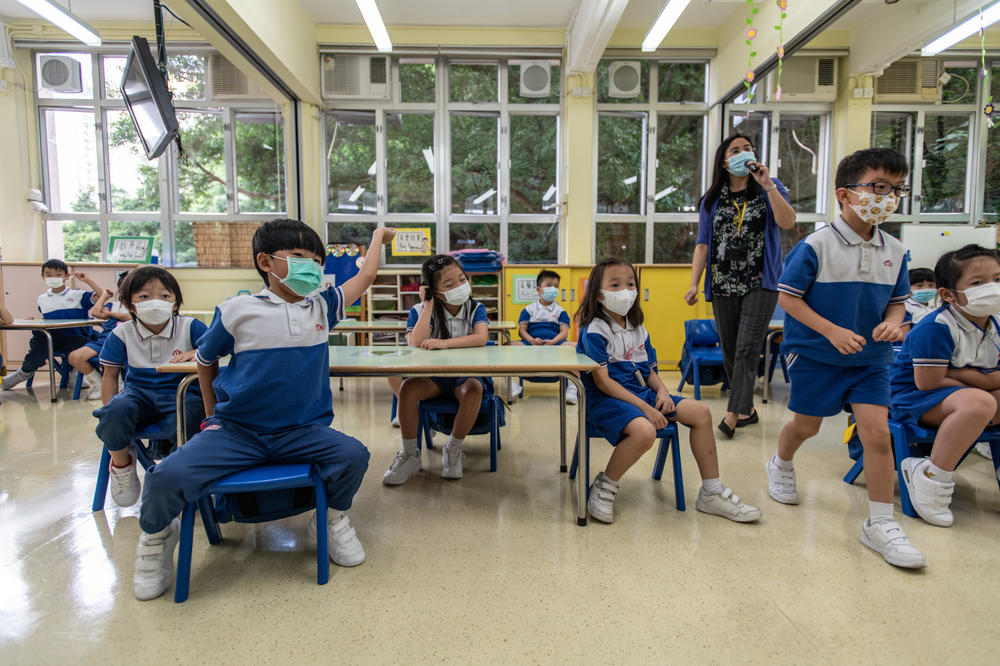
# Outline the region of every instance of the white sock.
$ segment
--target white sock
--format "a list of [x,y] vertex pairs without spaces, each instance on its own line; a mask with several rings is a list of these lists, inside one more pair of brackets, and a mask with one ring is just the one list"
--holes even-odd
[[100,387],[102,380],[102,376],[97,370],[93,370],[84,377],[88,383],[92,388],[96,388]]
[[599,473],[599,476],[603,476],[604,480],[613,485],[613,487],[618,488],[619,486],[619,480],[614,480],[607,476],[606,472],[603,471]]
[[724,490],[724,486],[719,477],[711,479],[703,479],[702,488],[706,494],[713,495],[721,494]]
[[785,470],[793,470],[793,461],[789,460],[788,461],[781,459],[779,455],[775,452],[773,459],[778,467]]
[[449,439],[448,443],[445,445],[461,450],[462,446],[464,442],[464,438],[456,438],[453,434]]
[[894,504],[892,503],[886,503],[871,501],[869,501],[870,513],[870,521],[873,523],[884,520],[893,520]]
[[328,509],[327,516],[327,520],[329,524],[335,524],[341,520],[345,516],[345,512],[337,511],[332,509]]
[[407,438],[403,437],[402,440],[402,447],[405,453],[410,456],[413,456],[417,454],[417,438]]
[[926,469],[924,470],[924,474],[935,481],[943,483],[953,483],[953,472],[944,470],[935,465],[930,459],[928,459]]

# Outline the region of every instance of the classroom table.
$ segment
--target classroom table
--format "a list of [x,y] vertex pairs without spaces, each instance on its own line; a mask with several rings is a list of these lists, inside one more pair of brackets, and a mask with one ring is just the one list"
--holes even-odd
[[[596,370],[599,366],[590,358],[567,346],[545,346],[529,347],[500,346],[432,351],[409,347],[381,346],[342,346],[329,348],[331,377],[445,377],[500,376],[556,377],[573,383],[578,388],[578,435],[576,439],[576,452],[578,460],[577,524],[587,525],[586,496],[589,480],[586,473],[588,452],[585,444],[586,422],[586,394],[578,374]],[[162,364],[156,371],[185,374],[177,389],[176,397],[178,446],[185,442],[186,422],[184,394],[188,386],[196,379],[197,363]],[[565,382],[559,382],[560,444],[560,472],[566,472],[566,439]]]
[[182,309],[179,315],[187,316],[198,319],[207,325],[205,326],[211,325],[214,316],[215,310],[196,310]]
[[57,393],[57,385],[55,377],[56,370],[55,366],[53,342],[50,330],[94,326],[99,326],[103,324],[104,320],[92,319],[16,319],[10,324],[0,325],[0,330],[24,330],[39,331],[46,336],[48,347],[48,365],[50,377],[50,385],[51,403],[58,402]]
[[768,332],[765,344],[765,354],[763,398],[762,402],[767,405],[770,395],[770,368],[772,343],[775,337],[783,334],[784,319],[778,319],[769,321]]

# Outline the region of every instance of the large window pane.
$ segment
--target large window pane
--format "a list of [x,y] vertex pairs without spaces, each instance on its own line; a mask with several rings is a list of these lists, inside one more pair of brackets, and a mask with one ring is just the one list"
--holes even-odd
[[169,83],[174,99],[189,100],[198,100],[205,99],[206,61],[204,56],[189,54],[168,55],[167,64]]
[[821,129],[822,118],[818,115],[782,112],[778,132],[779,149],[781,158],[779,178],[788,189],[791,205],[797,212],[812,213],[822,212],[818,198],[818,179],[824,157],[821,153],[822,141]]
[[49,258],[59,258],[69,261],[97,262],[101,260],[101,243],[99,222],[95,220],[91,221],[73,221],[47,220],[46,227],[48,254]]
[[494,113],[470,113],[452,113],[451,120],[451,149],[452,213],[483,214],[493,215],[497,213],[497,155],[499,115]]
[[932,115],[926,114],[925,119],[921,211],[942,213],[965,212],[965,192],[969,145],[969,116]]
[[[430,228],[431,232],[431,254],[438,252],[438,248],[437,230],[435,221],[426,221],[428,222],[406,223],[393,223],[389,226],[399,229]],[[394,256],[391,251],[391,246],[387,246],[386,253],[386,264],[422,264],[427,257],[421,256]]]
[[284,133],[281,113],[255,112],[251,113],[237,113],[235,117],[235,145],[238,205],[240,212],[280,212],[286,210],[285,195]]
[[144,236],[153,238],[153,242],[152,247],[157,255],[161,257],[160,261],[163,261],[161,252],[162,248],[162,242],[161,223],[158,221],[109,221],[108,226],[109,238],[113,236]]
[[[739,133],[749,136],[757,157],[766,163],[770,150],[771,112],[754,111],[749,113],[743,112],[734,112],[730,116],[729,134]],[[709,153],[714,157],[715,146]]]
[[[992,129],[986,133],[986,155],[985,174],[984,211],[988,213],[995,213],[1000,211],[1000,132]],[[994,66],[991,71],[990,80],[991,94],[995,102],[1000,101],[1000,66]]]
[[597,212],[617,214],[643,214],[644,208],[641,194],[644,174],[644,140],[646,123],[645,114],[603,114],[599,115],[598,136],[598,159]]
[[704,131],[704,118],[700,116],[685,116],[659,115],[657,123],[656,190],[653,196],[656,212],[696,212],[701,193],[701,180]]
[[353,213],[376,214],[376,169],[375,112],[360,112],[337,112],[326,115],[326,130],[328,169],[328,213]]
[[405,103],[431,103],[435,101],[435,65],[433,60],[419,59],[410,59],[400,58],[398,67],[400,84],[401,101]]
[[454,102],[496,102],[498,98],[499,82],[497,63],[485,63],[463,64],[456,63],[450,65],[449,72],[450,100]]
[[706,77],[707,65],[703,63],[682,63],[660,62],[658,66],[658,101],[671,103],[686,102],[704,102],[706,93]]
[[350,243],[355,243],[366,247],[370,244],[373,232],[377,226],[375,222],[331,222],[327,224],[327,243],[341,244]]
[[[872,127],[871,146],[891,148],[904,155],[912,171],[913,167],[913,150],[917,116],[916,112],[890,112],[878,111],[872,113]],[[911,199],[907,197],[902,200],[902,206],[899,212],[904,215],[910,214]],[[907,175],[907,184],[912,182],[911,175]]]
[[179,211],[185,212],[226,213],[226,171],[225,166],[223,117],[221,111],[194,112],[178,111],[177,116],[180,129],[181,144],[184,152],[178,162]]
[[515,115],[510,117],[510,212],[514,214],[523,213],[552,213],[557,202],[556,180],[557,120],[556,116],[529,116]]
[[388,211],[395,213],[434,213],[434,127],[433,116],[429,114],[387,114],[386,119],[386,170]]
[[123,76],[125,64],[127,57],[118,55],[111,55],[102,57],[103,74],[104,80],[104,97],[110,99],[122,99],[121,90],[121,83]]
[[52,211],[98,212],[98,195],[97,138],[93,110],[75,110],[46,108],[44,114],[49,204]]
[[489,249],[499,251],[500,247],[500,223],[450,223],[449,228],[450,249],[453,251],[467,249]]
[[159,171],[159,161],[147,159],[131,118],[126,111],[108,110],[106,114],[106,122],[110,181],[111,185],[111,209],[117,211],[155,211],[160,209]]
[[[649,102],[650,72],[650,62],[646,60],[637,61],[629,59],[619,60],[601,60],[598,65],[596,75],[598,103],[623,103],[628,104]],[[621,63],[614,66],[614,80],[616,84],[616,95],[612,96],[610,84],[612,64]],[[638,84],[637,94],[632,96],[621,96],[635,89]],[[633,65],[628,63],[639,63],[638,77]]]
[[177,222],[174,227],[175,233],[174,241],[175,247],[175,251],[174,264],[180,266],[191,266],[196,265],[197,261],[193,231],[193,224],[190,222]]
[[556,263],[558,259],[558,247],[559,225],[557,221],[550,223],[509,223],[508,228],[508,246],[507,259],[509,263]]
[[[548,95],[543,97],[521,96],[521,77],[522,63],[527,64],[538,61],[509,60],[508,65],[508,102],[513,103],[559,103],[560,95],[560,67],[557,61],[548,61],[550,68],[549,86],[550,90]],[[544,78],[544,70],[540,68],[529,68],[526,81],[529,91],[536,86],[540,87]]]
[[616,257],[626,259],[634,264],[645,262],[645,223],[596,223],[596,236],[595,259],[599,261],[605,258]]
[[653,258],[653,263],[670,263],[691,264],[698,230],[698,223],[671,223],[654,223]]
[[37,95],[40,99],[94,99],[92,55],[85,53],[37,53],[36,57]]

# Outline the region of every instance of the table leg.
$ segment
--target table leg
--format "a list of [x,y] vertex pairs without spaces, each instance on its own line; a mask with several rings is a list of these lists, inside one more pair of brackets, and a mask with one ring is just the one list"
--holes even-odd
[[54,352],[53,339],[49,331],[42,329],[35,329],[40,331],[47,337],[48,353],[48,362],[50,378],[50,390],[51,402],[54,403],[58,402],[57,393],[56,381],[55,377],[56,373],[54,361]]
[[566,458],[566,430],[567,426],[566,417],[566,403],[565,399],[566,385],[566,380],[559,378],[559,400],[560,426],[560,473],[564,473],[567,471]]
[[[514,391],[514,376],[507,376],[507,392],[508,402],[512,404],[515,400]],[[511,338],[509,332],[505,330],[501,330],[500,333],[504,338],[504,343],[507,347],[511,345]]]
[[576,453],[578,462],[577,473],[578,494],[577,503],[577,525],[582,526],[587,526],[586,495],[589,484],[589,480],[587,472],[589,468],[589,461],[584,458],[588,453],[584,444],[584,438],[586,434],[586,394],[581,379],[570,373],[565,373],[564,377],[576,386],[578,394],[578,430],[576,440]]

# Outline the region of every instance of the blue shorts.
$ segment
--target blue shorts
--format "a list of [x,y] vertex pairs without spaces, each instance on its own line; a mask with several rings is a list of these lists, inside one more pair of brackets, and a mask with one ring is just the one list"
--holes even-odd
[[[567,339],[559,342],[556,346],[559,346],[572,343],[573,342]],[[536,346],[534,345],[530,345],[527,341],[523,340],[516,341],[525,346]]]
[[906,389],[893,391],[890,413],[890,418],[896,422],[918,424],[922,416],[931,409],[939,404],[952,393],[966,387],[946,387],[929,390],[921,390],[914,387]]
[[89,342],[84,346],[93,350],[97,353],[98,357],[99,356],[103,348],[104,343],[106,339],[106,336],[102,336],[96,340],[94,340]]
[[458,378],[450,377],[446,378],[432,377],[431,379],[445,395],[452,395],[459,385],[470,379],[474,379],[480,382],[483,387],[483,394],[484,398],[494,393],[494,385],[492,379],[488,377],[462,378]]
[[[633,420],[640,417],[645,418],[645,414],[636,406],[630,403],[613,398],[598,390],[589,390],[586,397],[587,419],[587,435],[593,437],[603,437],[614,446],[624,438],[624,431],[627,425]],[[648,387],[636,395],[648,404],[654,407],[656,400],[655,391]],[[682,396],[670,395],[675,405],[686,399]],[[676,411],[664,415],[670,420],[675,420]]]
[[835,366],[793,353],[787,357],[788,372],[791,383],[789,410],[798,414],[817,417],[833,416],[844,410],[850,411],[850,404],[890,405],[890,377],[888,365],[861,366]]

